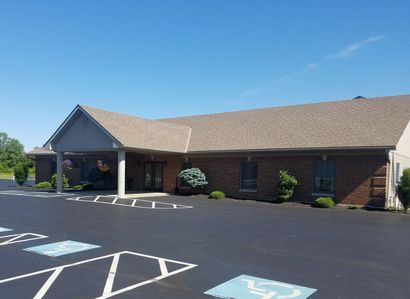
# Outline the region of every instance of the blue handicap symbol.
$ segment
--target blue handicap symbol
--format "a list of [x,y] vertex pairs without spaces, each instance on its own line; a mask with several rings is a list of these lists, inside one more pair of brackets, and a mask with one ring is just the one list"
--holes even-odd
[[12,229],[0,227],[0,232],[3,232],[12,231]]
[[96,245],[79,242],[68,240],[65,241],[57,242],[38,246],[30,247],[23,250],[27,251],[32,252],[49,256],[55,257],[64,255],[78,252],[93,249],[101,247]]
[[303,299],[307,298],[314,293],[316,289],[291,284],[282,282],[264,279],[246,275],[241,275],[236,277],[205,292],[205,294],[221,298],[244,299],[289,299],[293,298],[298,299]]

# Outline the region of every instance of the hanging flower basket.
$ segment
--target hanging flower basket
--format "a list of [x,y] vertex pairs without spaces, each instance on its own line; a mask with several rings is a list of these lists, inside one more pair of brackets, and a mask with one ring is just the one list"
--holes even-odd
[[71,160],[67,159],[66,158],[63,162],[63,166],[64,168],[69,170],[73,169],[75,165],[74,164]]
[[110,170],[110,167],[107,161],[102,160],[98,160],[97,162],[97,166],[100,171],[102,172],[106,172]]

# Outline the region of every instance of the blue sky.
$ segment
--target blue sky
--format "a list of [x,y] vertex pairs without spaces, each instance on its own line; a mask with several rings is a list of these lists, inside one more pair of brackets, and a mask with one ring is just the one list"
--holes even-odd
[[265,1],[209,0],[187,1],[26,1],[2,0],[0,4],[0,130],[20,140],[28,150],[45,142],[73,108],[79,103],[148,118],[156,118],[208,113],[351,98],[360,95],[367,97],[410,93],[410,1]]

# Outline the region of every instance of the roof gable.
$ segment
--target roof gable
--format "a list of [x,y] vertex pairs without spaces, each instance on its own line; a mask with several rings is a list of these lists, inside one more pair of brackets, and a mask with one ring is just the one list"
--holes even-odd
[[90,151],[88,150],[98,151],[111,150],[120,146],[117,140],[102,127],[91,117],[78,106],[77,106],[65,121],[53,135],[47,143],[54,151]]
[[123,114],[107,111],[91,107],[81,105],[80,107],[100,125],[124,147],[133,149],[153,151],[166,152],[185,153],[187,148],[191,131],[191,127],[182,125],[155,120],[151,120]]

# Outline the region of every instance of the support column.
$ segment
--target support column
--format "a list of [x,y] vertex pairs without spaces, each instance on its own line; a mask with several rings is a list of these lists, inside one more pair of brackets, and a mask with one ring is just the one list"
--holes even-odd
[[118,177],[117,194],[119,198],[124,198],[125,196],[125,150],[118,150]]
[[62,192],[64,191],[63,180],[63,157],[64,153],[62,152],[57,152],[56,162],[57,178],[56,186],[57,188],[57,192]]

